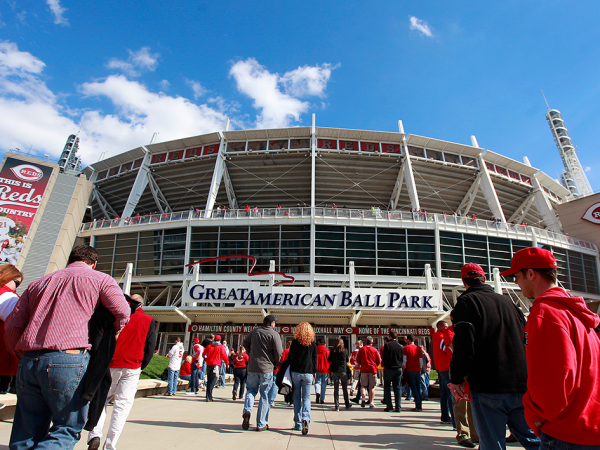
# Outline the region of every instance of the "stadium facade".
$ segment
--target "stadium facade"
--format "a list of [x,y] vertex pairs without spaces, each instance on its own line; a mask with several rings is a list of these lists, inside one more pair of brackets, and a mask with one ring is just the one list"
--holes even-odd
[[[461,291],[460,268],[466,261],[480,264],[497,290],[503,290],[527,313],[530,302],[518,294],[517,286],[500,279],[497,272],[509,267],[513,252],[531,245],[552,249],[559,262],[560,279],[565,287],[587,298],[594,311],[600,301],[598,248],[596,244],[564,234],[556,209],[571,193],[558,182],[530,165],[479,147],[474,137],[470,146],[405,133],[400,121],[398,133],[320,127],[314,126],[282,129],[224,131],[139,147],[93,164],[85,170],[95,184],[86,221],[78,235],[100,251],[98,269],[131,284],[131,291],[147,298],[145,310],[160,323],[161,351],[177,336],[191,337],[222,333],[233,346],[269,312],[279,317],[279,329],[287,341],[295,324],[305,320],[315,324],[318,335],[330,340],[344,334],[352,341],[368,334],[381,337],[391,328],[416,335],[419,342],[427,342],[434,322],[447,315]],[[253,262],[246,258],[216,258],[234,255],[249,255],[257,260],[253,272],[280,272],[254,277],[249,273]],[[293,284],[276,284],[293,276]],[[187,266],[197,261],[215,258],[205,263]]]

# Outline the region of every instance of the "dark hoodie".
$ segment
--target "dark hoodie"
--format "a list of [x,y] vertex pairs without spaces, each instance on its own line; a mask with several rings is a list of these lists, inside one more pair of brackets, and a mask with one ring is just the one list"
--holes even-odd
[[588,309],[582,297],[573,297],[562,288],[556,287],[546,291],[534,301],[524,332],[528,371],[527,391],[523,399],[526,421],[538,436],[541,429],[548,435],[560,440],[579,445],[598,445],[600,441],[600,340],[594,329],[600,324],[600,318]]

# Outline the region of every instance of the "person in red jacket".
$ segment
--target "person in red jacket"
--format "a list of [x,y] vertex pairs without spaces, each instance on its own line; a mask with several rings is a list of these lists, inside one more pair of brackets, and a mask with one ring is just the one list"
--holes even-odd
[[437,332],[433,336],[433,354],[435,366],[439,376],[440,384],[440,396],[441,422],[445,424],[454,424],[452,396],[448,388],[450,382],[449,369],[452,356],[452,352],[451,347],[454,334],[449,328],[447,322],[441,320],[436,323]]
[[227,366],[229,362],[227,353],[221,342],[221,336],[217,335],[212,343],[205,348],[204,355],[207,367],[207,377],[206,402],[212,402],[213,400],[212,392],[217,381],[222,362]]
[[11,382],[17,373],[19,359],[13,354],[9,352],[4,339],[4,322],[14,308],[19,298],[16,292],[17,287],[21,284],[23,277],[22,273],[12,264],[4,264],[0,266],[0,364],[0,394],[6,394],[10,389]]
[[104,424],[106,417],[106,408],[109,400],[114,396],[114,405],[104,447],[106,449],[115,449],[129,414],[133,405],[141,372],[149,363],[153,356],[156,344],[156,332],[155,321],[142,310],[143,298],[135,294],[131,296],[131,303],[136,305],[135,313],[131,314],[130,320],[119,335],[115,352],[110,367],[112,382],[102,414],[97,424],[88,436],[88,450],[95,450],[99,448]]
[[525,297],[535,298],[524,331],[528,375],[527,390],[523,398],[526,422],[541,440],[541,448],[555,448],[600,449],[600,340],[598,336],[600,318],[589,310],[583,298],[573,296],[565,290],[557,286],[557,262],[552,253],[544,249],[532,247],[520,250],[513,256],[510,269],[500,275],[513,276]]
[[366,339],[366,344],[358,352],[356,360],[360,366],[361,374],[361,394],[362,398],[361,405],[364,409],[366,402],[365,398],[367,389],[369,389],[369,406],[372,410],[376,406],[373,404],[374,396],[374,389],[376,385],[376,375],[378,366],[381,364],[381,357],[379,351],[372,346],[373,342],[373,338],[369,335]]
[[403,368],[408,374],[410,388],[415,398],[415,408],[412,410],[418,412],[422,411],[422,402],[420,392],[420,379],[422,367],[422,354],[421,349],[414,344],[414,340],[412,335],[407,335],[406,338],[407,345],[403,349]]
[[249,360],[249,357],[245,350],[244,346],[240,346],[238,351],[233,358],[234,369],[233,367],[234,383],[232,395],[232,399],[235,401],[238,396],[238,385],[239,387],[239,398],[243,398],[246,381],[247,373],[247,364]]
[[316,399],[316,403],[324,404],[324,400],[326,391],[329,366],[328,358],[330,353],[330,350],[326,348],[323,341],[320,338],[317,342],[317,371],[315,385]]

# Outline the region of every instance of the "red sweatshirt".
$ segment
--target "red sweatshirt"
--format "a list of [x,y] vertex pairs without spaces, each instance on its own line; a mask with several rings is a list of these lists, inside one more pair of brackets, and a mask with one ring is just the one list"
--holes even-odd
[[236,354],[233,359],[234,363],[234,368],[246,368],[247,364],[249,360],[249,357],[246,352],[243,352],[242,356],[240,357],[236,352]]
[[360,366],[361,373],[377,373],[377,368],[381,361],[381,357],[379,352],[371,345],[364,345],[359,351],[357,357],[357,362]]
[[211,365],[212,366],[216,365],[219,366],[221,365],[221,360],[225,362],[225,366],[229,364],[228,356],[223,345],[214,341],[206,347],[204,352],[204,356],[207,366]]
[[433,335],[433,355],[435,367],[438,372],[443,371],[448,371],[449,369],[452,358],[452,352],[449,347],[452,343],[454,335],[453,330],[448,329],[443,332],[439,331]]
[[594,330],[600,322],[600,318],[588,309],[582,297],[572,297],[562,288],[556,287],[548,290],[534,301],[524,330],[528,375],[527,388],[523,399],[526,421],[538,436],[540,429],[554,438],[578,445],[598,445],[600,441],[600,340]]
[[191,364],[187,362],[184,362],[181,366],[179,375],[182,376],[186,376],[191,375]]
[[323,344],[317,345],[317,373],[329,373],[329,366],[328,357],[330,353],[330,350],[326,348]]
[[282,363],[286,360],[287,360],[289,353],[289,348],[287,348],[283,350],[282,354],[281,363]]
[[140,308],[139,308],[130,316],[130,320],[122,330],[117,341],[116,349],[110,365],[111,368],[125,368],[136,369],[141,367],[145,356],[145,345],[152,323],[153,319]]

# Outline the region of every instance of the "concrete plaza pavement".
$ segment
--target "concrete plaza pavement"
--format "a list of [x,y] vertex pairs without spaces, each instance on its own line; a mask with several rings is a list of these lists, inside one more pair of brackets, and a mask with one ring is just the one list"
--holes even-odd
[[[439,399],[423,402],[423,412],[411,411],[415,403],[403,401],[401,413],[387,413],[383,411],[384,406],[380,403],[382,388],[376,388],[376,409],[362,408],[356,404],[349,410],[334,411],[330,388],[327,393],[325,405],[312,405],[312,419],[307,436],[302,436],[300,431],[292,431],[293,409],[282,402],[282,396],[278,396],[275,406],[271,410],[269,421],[269,431],[256,432],[256,403],[253,413],[250,430],[245,431],[241,429],[243,400],[232,401],[230,383],[223,389],[214,389],[215,402],[205,403],[204,392],[193,396],[180,392],[174,397],[155,396],[136,399],[127,423],[118,443],[119,449],[168,449],[200,447],[223,450],[258,449],[263,450],[298,449],[325,450],[382,449],[429,449],[436,448],[459,449],[464,447],[457,445],[452,427],[440,423]],[[8,449],[8,444],[12,421],[0,422],[0,450]],[[75,448],[79,450],[87,449],[86,431]],[[519,443],[508,446],[520,447]],[[108,419],[103,430],[108,428]]]

